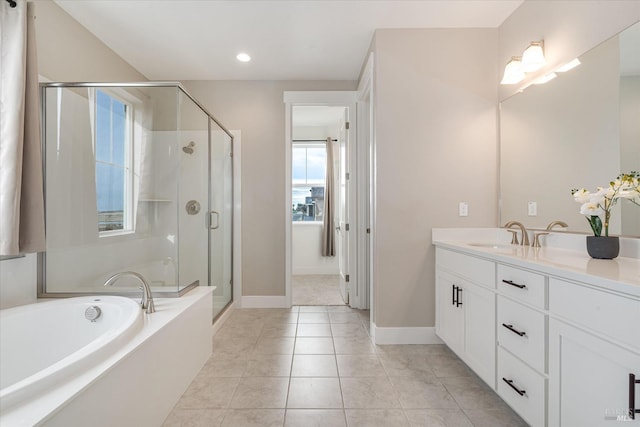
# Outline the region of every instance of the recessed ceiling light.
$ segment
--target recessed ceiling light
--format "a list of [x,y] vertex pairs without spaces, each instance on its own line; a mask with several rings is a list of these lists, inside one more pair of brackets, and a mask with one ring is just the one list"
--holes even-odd
[[244,53],[239,53],[236,57],[238,61],[244,62],[248,62],[252,59],[251,58],[248,54]]

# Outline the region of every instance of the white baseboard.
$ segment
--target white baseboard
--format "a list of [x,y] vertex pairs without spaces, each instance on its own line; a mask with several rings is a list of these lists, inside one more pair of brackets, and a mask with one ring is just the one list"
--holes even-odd
[[230,316],[234,310],[235,308],[235,302],[232,302],[230,306],[225,309],[218,319],[216,319],[212,326],[212,335],[215,335],[224,324],[226,321]]
[[294,267],[292,271],[292,275],[340,275],[339,271],[332,267],[325,268],[319,267],[297,267],[299,268]]
[[372,324],[372,336],[375,343],[376,344],[443,344],[443,342],[436,334],[435,327],[378,327]]
[[241,301],[241,308],[289,308],[286,296],[243,296]]

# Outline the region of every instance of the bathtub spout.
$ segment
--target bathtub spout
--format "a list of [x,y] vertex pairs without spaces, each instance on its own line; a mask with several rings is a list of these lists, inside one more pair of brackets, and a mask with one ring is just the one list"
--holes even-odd
[[131,276],[136,278],[142,283],[143,297],[142,295],[141,307],[148,314],[155,313],[155,308],[152,293],[150,288],[147,282],[142,275],[136,272],[130,271],[125,271],[113,275],[106,280],[103,286],[108,286],[113,285],[116,281],[122,277],[127,276]]

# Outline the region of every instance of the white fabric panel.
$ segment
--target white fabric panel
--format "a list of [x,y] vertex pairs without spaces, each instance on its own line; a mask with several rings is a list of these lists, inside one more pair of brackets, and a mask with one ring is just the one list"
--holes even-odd
[[44,231],[44,207],[42,187],[42,173],[36,51],[34,20],[34,4],[19,0],[15,8],[11,8],[8,2],[1,2],[0,7],[0,184],[0,255],[11,255],[45,250]]

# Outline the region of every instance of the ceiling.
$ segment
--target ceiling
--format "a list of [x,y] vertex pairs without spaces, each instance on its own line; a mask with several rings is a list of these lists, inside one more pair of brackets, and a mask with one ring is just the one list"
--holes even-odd
[[[359,0],[280,0],[228,0],[224,1],[204,0],[55,0],[55,2],[130,64],[151,80],[357,80],[375,29],[386,28],[427,28],[498,27],[524,0],[413,0]],[[234,58],[241,50],[253,57],[250,63],[241,63]]]

